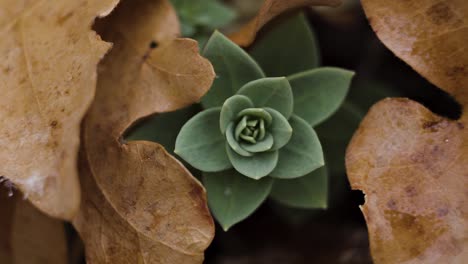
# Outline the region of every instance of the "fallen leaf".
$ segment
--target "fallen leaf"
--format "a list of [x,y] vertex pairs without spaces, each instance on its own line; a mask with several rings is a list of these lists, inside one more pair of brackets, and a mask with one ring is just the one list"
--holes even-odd
[[[185,263],[202,263],[204,250],[211,239],[213,231],[208,225],[211,220],[203,197],[198,197],[202,191],[200,186],[192,181],[180,181],[181,185],[174,186],[174,181],[167,180],[165,184],[159,188],[154,188],[154,192],[158,192],[164,189],[168,192],[161,194],[161,198],[154,198],[153,204],[148,203],[148,214],[153,213],[152,223],[148,223],[146,227],[133,223],[115,209],[96,184],[93,176],[86,163],[81,166],[81,181],[84,191],[80,214],[72,221],[84,241],[87,263],[168,263],[172,264]],[[172,176],[187,174],[181,166],[174,162],[173,158],[169,156],[161,146],[156,147],[149,143],[146,147],[152,151],[154,156],[159,156],[158,161],[149,158],[143,165],[149,170],[155,171],[165,163],[173,164],[170,168],[166,168]],[[177,188],[184,190],[192,190],[193,197],[175,190]],[[197,205],[201,213],[205,212],[205,216],[193,212]],[[182,212],[180,206],[184,206],[188,209]],[[173,192],[176,196],[171,197],[169,192]],[[162,198],[166,195],[167,199]]]
[[376,263],[461,263],[460,260],[467,259],[467,229],[468,211],[465,201],[468,197],[466,190],[468,174],[468,131],[466,122],[449,121],[434,114],[419,104],[407,99],[386,99],[373,106],[361,124],[348,147],[346,160],[348,176],[353,189],[361,189],[366,195],[366,201],[362,209],[368,225],[372,255]]
[[63,223],[44,214],[37,209],[27,201],[22,199],[17,193],[12,197],[7,197],[3,190],[0,193],[0,259],[2,264],[24,264],[22,263],[35,264],[45,263],[54,264],[62,264],[67,262],[67,245],[64,227]]
[[362,5],[370,23],[377,35],[386,46],[428,80],[467,103],[468,97],[460,98],[464,95],[468,95],[464,90],[468,81],[468,54],[466,47],[468,40],[468,1],[462,0],[441,1],[437,0],[417,0],[397,1],[375,0],[362,0]]
[[[458,121],[449,120],[436,115],[421,105],[409,99],[385,99],[372,107],[355,134],[347,150],[346,162],[348,175],[352,188],[364,190],[366,201],[362,209],[368,226],[372,256],[376,263],[465,263],[468,259],[468,209],[466,202],[468,195],[466,191],[468,175],[468,113],[464,112]],[[467,30],[468,4],[463,1],[376,1],[364,0],[363,4],[367,15],[379,37],[392,51],[428,79],[455,97],[464,107],[468,106],[467,74],[468,64],[468,53],[465,48],[468,38]]]
[[83,127],[84,140],[82,181],[84,186],[82,208],[74,223],[84,241],[89,263],[113,262],[118,263],[202,263],[203,253],[213,238],[214,224],[207,207],[205,190],[180,162],[165,151],[161,145],[144,141],[134,141],[126,142],[122,139],[126,131],[135,121],[154,113],[169,112],[199,101],[209,88],[214,78],[214,72],[210,62],[199,55],[197,42],[189,39],[174,39],[179,33],[178,19],[167,0],[153,1],[138,0],[134,1],[123,1],[109,17],[98,23],[97,28],[104,39],[113,43],[113,49],[100,64],[96,98],[89,111]]
[[254,40],[257,33],[263,26],[276,17],[281,14],[291,10],[313,5],[316,6],[330,6],[335,7],[341,5],[341,0],[290,0],[286,1],[280,0],[264,0],[264,1],[257,15],[245,25],[238,31],[234,33],[229,36],[234,42],[241,46],[245,47],[250,45]]
[[0,89],[2,96],[0,100],[0,158],[2,162],[0,173],[15,183],[28,199],[42,211],[55,217],[71,219],[79,208],[80,194],[77,172],[77,156],[79,144],[80,123],[93,98],[96,81],[96,65],[110,46],[102,41],[90,28],[96,16],[105,16],[116,4],[117,0],[72,1],[51,1],[2,0],[0,5]]

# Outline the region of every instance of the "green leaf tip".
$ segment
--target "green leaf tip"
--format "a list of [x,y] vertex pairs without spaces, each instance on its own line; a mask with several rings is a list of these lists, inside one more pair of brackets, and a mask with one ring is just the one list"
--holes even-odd
[[276,110],[282,114],[287,120],[291,115],[294,107],[293,94],[292,89],[287,78],[283,77],[276,77],[274,78],[264,78],[249,82],[240,89],[237,94],[244,95],[250,98],[253,103],[256,107],[268,107]]
[[261,66],[268,76],[287,76],[299,72],[315,68],[320,65],[320,56],[319,47],[313,30],[302,12],[282,19],[279,23],[271,23],[262,30],[263,34],[259,35],[255,42],[249,50],[251,55]]
[[210,89],[201,101],[202,105],[207,108],[222,106],[226,99],[237,93],[238,90],[245,84],[251,81],[266,77],[265,76],[262,70],[258,65],[245,51],[219,32],[215,31],[207,42],[203,50],[202,55],[208,59],[212,64],[217,77],[214,81]]
[[239,112],[247,108],[253,108],[253,104],[251,100],[247,97],[242,95],[234,95],[226,100],[223,105],[221,109],[220,120],[220,128],[222,133],[224,134],[227,128],[228,124],[236,119]]
[[214,217],[220,224],[224,231],[228,230],[233,226],[250,216],[266,199],[270,194],[273,184],[273,179],[268,177],[258,180],[251,179],[244,176],[235,170],[231,169],[225,171],[213,173],[203,173],[203,182],[207,191],[208,203]]
[[325,164],[321,145],[317,135],[311,126],[303,119],[295,115],[293,115],[290,120],[289,120],[293,130],[292,136],[286,145],[280,149],[279,155],[278,164],[274,171],[271,172],[270,176],[277,178],[288,179],[301,177],[321,167]]
[[271,125],[268,130],[272,135],[274,140],[274,144],[270,150],[277,150],[283,147],[289,142],[291,138],[293,133],[293,129],[286,118],[280,113],[274,109],[270,108],[265,108],[267,112],[271,115],[273,120]]
[[308,209],[327,209],[328,205],[328,175],[327,168],[323,166],[306,175],[305,176],[293,179],[276,179],[273,186],[270,196],[273,200],[290,207]]
[[234,122],[231,122],[228,126],[228,128],[226,134],[226,139],[229,147],[237,153],[242,156],[249,157],[254,155],[242,147],[241,147],[238,141],[235,137],[234,124]]
[[260,119],[258,120],[262,120],[266,123],[265,124],[267,127],[271,125],[273,119],[270,113],[264,109],[260,108],[246,108],[239,112],[237,115],[238,118],[241,118],[245,116],[248,117],[255,117]]
[[294,98],[294,113],[307,121],[310,125],[315,126],[322,122],[335,113],[344,101],[350,87],[354,72],[334,67],[322,67],[288,76],[293,92]]
[[243,156],[234,151],[230,146],[226,146],[227,153],[228,157],[232,164],[235,169],[240,173],[250,178],[258,180],[269,175],[274,169],[278,161],[278,151],[267,151],[256,153],[249,157]]
[[177,137],[174,152],[195,168],[204,171],[221,171],[232,167],[225,150],[225,138],[221,133],[219,129],[220,108],[212,108],[199,113],[190,119],[182,128]]

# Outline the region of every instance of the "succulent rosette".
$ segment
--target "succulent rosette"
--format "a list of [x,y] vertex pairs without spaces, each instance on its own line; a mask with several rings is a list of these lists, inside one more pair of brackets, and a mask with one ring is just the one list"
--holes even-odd
[[[258,39],[249,54],[219,32],[215,32],[207,42],[203,50],[203,55],[210,60],[217,75],[209,91],[202,99],[201,104],[204,110],[192,117],[182,128],[177,136],[174,152],[190,165],[202,172],[204,184],[207,190],[209,205],[215,217],[225,230],[244,219],[259,207],[268,196],[285,205],[302,208],[325,208],[327,204],[327,194],[328,184],[323,151],[318,137],[313,127],[327,119],[339,108],[347,93],[353,73],[343,69],[328,67],[318,68],[318,53],[312,33],[303,16],[299,15],[286,20]],[[285,37],[291,39],[285,42]]]
[[[304,120],[293,113],[294,101],[291,87],[286,77],[276,77],[272,78],[263,78],[249,82],[240,88],[236,94],[226,99],[222,106],[211,108],[201,112],[191,119],[182,129],[176,142],[176,153],[195,168],[207,172],[217,172],[232,168],[242,175],[256,180],[268,176],[279,178],[295,178],[300,177],[324,165],[322,150],[316,134],[311,126]],[[207,135],[206,144],[202,148],[200,144]]]

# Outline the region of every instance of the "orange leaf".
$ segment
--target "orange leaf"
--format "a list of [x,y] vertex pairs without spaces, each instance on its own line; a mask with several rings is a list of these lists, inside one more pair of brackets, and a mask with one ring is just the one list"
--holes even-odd
[[19,264],[23,263],[34,264],[46,263],[51,264],[62,264],[67,262],[67,244],[65,234],[64,226],[61,221],[48,217],[38,210],[28,202],[15,195],[14,197],[9,198],[2,192],[0,192],[0,259],[2,264]]
[[201,263],[204,251],[213,239],[214,225],[206,204],[205,191],[199,182],[173,157],[166,152],[160,144],[142,141],[123,142],[122,137],[128,127],[137,120],[151,114],[171,111],[198,101],[210,87],[215,75],[210,62],[199,55],[197,42],[189,39],[174,39],[179,32],[177,18],[167,0],[153,1],[138,0],[122,2],[112,14],[97,26],[103,38],[114,43],[113,49],[101,63],[95,100],[89,111],[84,123],[84,147],[82,164],[83,202],[80,214],[73,222],[85,242],[88,261],[92,263],[108,262],[111,258],[113,263]]
[[[466,110],[459,121],[451,121],[435,115],[418,103],[405,99],[387,99],[373,106],[361,124],[348,147],[346,161],[349,180],[353,188],[363,190],[366,195],[366,202],[362,209],[368,225],[372,255],[376,263],[464,263],[468,258],[468,209],[466,202],[468,195],[466,191],[468,176],[468,114]],[[468,38],[467,29],[468,1],[393,1],[363,0],[364,9],[380,39],[396,54],[429,80],[453,95],[464,107],[468,107],[468,52],[465,48]]]
[[110,46],[102,41],[90,28],[96,16],[102,16],[109,13],[118,0],[72,1],[28,1],[6,0],[0,2],[0,88],[2,96],[0,100],[0,159],[2,163],[0,173],[14,182],[30,201],[41,210],[53,216],[70,220],[79,208],[80,194],[76,165],[79,140],[80,123],[93,98],[96,80],[96,65]]
[[316,6],[337,6],[341,4],[341,0],[290,0],[286,1],[282,0],[265,0],[262,5],[256,17],[255,17],[238,31],[230,35],[230,38],[236,43],[241,46],[245,47],[250,45],[254,40],[257,33],[263,26],[276,17],[281,14],[291,10],[313,5]]

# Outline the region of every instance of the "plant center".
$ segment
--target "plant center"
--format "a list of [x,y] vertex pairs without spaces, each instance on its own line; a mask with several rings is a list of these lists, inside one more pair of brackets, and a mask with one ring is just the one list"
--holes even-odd
[[242,111],[238,114],[238,121],[234,131],[234,136],[236,141],[245,143],[254,144],[264,139],[266,134],[266,128],[272,123],[272,118],[270,114],[265,110],[261,108],[249,108]]

